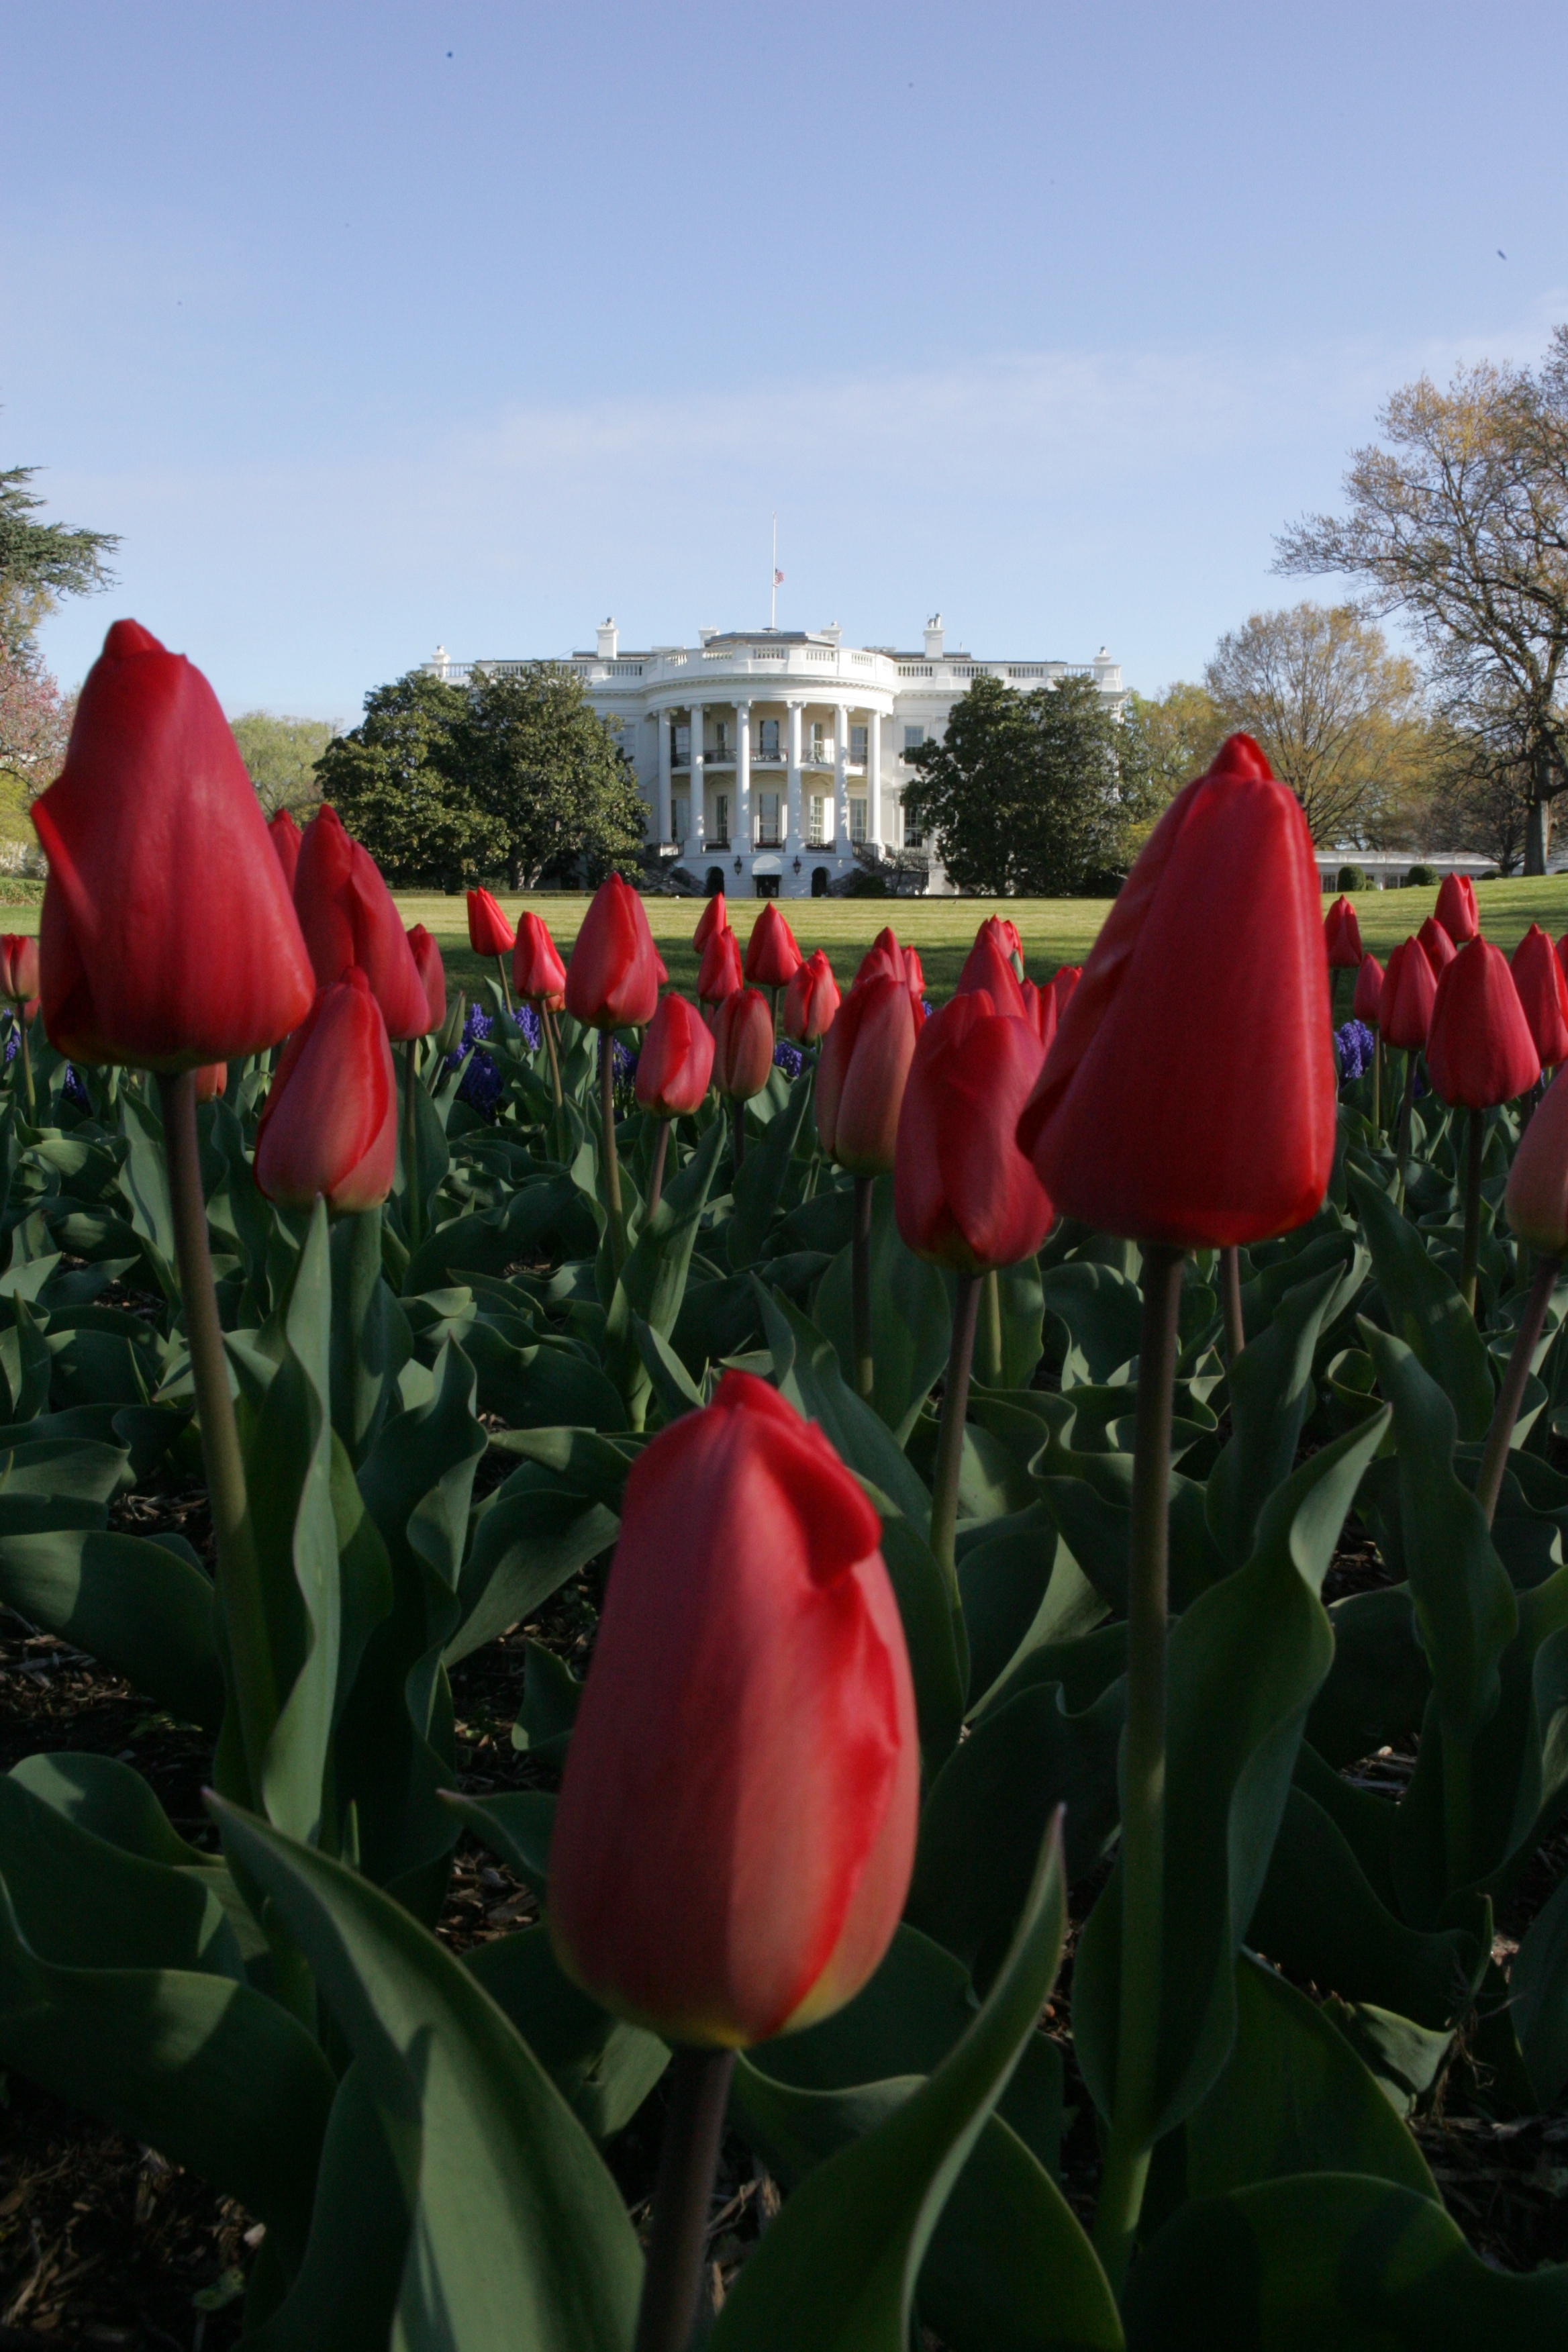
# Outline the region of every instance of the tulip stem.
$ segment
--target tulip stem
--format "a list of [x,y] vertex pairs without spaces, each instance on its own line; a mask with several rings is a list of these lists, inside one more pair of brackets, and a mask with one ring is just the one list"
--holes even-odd
[[646,1220],[651,1220],[659,1204],[669,1139],[670,1120],[661,1119],[658,1124],[658,1131],[653,1152],[647,1202]]
[[950,1602],[957,1610],[957,1583],[954,1549],[958,1498],[965,1423],[981,1292],[985,1277],[960,1274],[957,1280],[948,1361],[939,1423],[931,1502],[931,1547],[948,1583]]
[[852,1334],[856,1393],[869,1402],[873,1392],[874,1378],[870,1278],[870,1245],[875,1179],[865,1174],[854,1178],[854,1217],[851,1249],[852,1305]]
[[237,1714],[251,1805],[260,1809],[265,1748],[278,1713],[278,1696],[248,1507],[245,1475],[211,1266],[195,1118],[195,1072],[157,1076],[177,1264],[216,1550],[216,1598],[226,1640],[231,1678],[230,1696]]
[[1403,1207],[1405,1187],[1405,1169],[1408,1154],[1411,1122],[1417,1071],[1417,1058],[1415,1048],[1407,1048],[1405,1073],[1396,1131],[1395,1146],[1400,1202]]
[[687,2352],[694,2324],[711,2196],[734,2061],[733,2051],[676,2046],[669,2072],[671,2093],[654,2198],[649,2239],[634,2352]]
[[983,1283],[981,1339],[983,1374],[985,1386],[1000,1388],[1004,1375],[1003,1328],[998,1270],[992,1268],[986,1273]]
[[514,1015],[514,1007],[504,958],[499,952],[495,959],[500,982],[506,1009],[509,1016]]
[[1486,1113],[1481,1108],[1470,1108],[1468,1120],[1460,1289],[1465,1304],[1475,1313],[1479,1242],[1479,1221],[1481,1200],[1481,1167]]
[[600,1088],[603,1154],[607,1205],[611,1227],[612,1257],[616,1273],[619,1275],[626,1255],[619,1169],[616,1136],[612,1034],[608,1030],[600,1030]]
[[417,1040],[408,1039],[405,1045],[405,1087],[404,1118],[405,1175],[404,1210],[406,1238],[411,1250],[417,1246],[421,1237],[421,1206],[418,1180],[417,1148],[417,1121],[416,1094],[417,1080]]
[[1127,1723],[1122,1758],[1122,1810],[1120,1867],[1121,1914],[1118,2043],[1110,2139],[1095,2221],[1095,2243],[1113,2288],[1119,2291],[1127,2272],[1140,2216],[1154,2135],[1163,1962],[1169,1484],[1172,1412],[1184,1255],[1180,1249],[1160,1244],[1143,1252],[1143,1307],[1137,1388],[1131,1499],[1128,1622]]
[[1531,1284],[1489,1424],[1475,1492],[1489,1528],[1494,1516],[1515,1426],[1534,1354],[1563,1264],[1558,1257],[1538,1257]]
[[1220,1286],[1227,1368],[1243,1351],[1247,1344],[1241,1295],[1238,1248],[1234,1245],[1226,1245],[1220,1251]]
[[1383,1043],[1380,1031],[1374,1034],[1374,1048],[1373,1061],[1373,1094],[1372,1122],[1374,1133],[1381,1132],[1382,1121],[1381,1103],[1384,1058]]
[[540,1001],[539,1013],[550,1065],[554,1106],[558,1114],[563,1109],[563,1094],[560,1073],[559,1055],[553,1015],[548,1004]]
[[28,1026],[24,1007],[17,1006],[15,1010],[20,1031],[20,1054],[24,1084],[29,1123],[36,1121],[36,1094],[28,1036]]

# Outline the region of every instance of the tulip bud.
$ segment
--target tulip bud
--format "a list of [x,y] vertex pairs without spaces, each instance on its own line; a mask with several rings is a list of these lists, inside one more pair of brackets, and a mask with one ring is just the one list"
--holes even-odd
[[566,971],[547,924],[536,914],[525,911],[520,919],[512,962],[512,984],[520,999],[557,1011],[563,1007]]
[[1479,929],[1478,905],[1473,883],[1468,876],[1451,873],[1443,881],[1439,888],[1434,919],[1444,929],[1455,946],[1465,944],[1477,936]]
[[1053,975],[1050,984],[1055,996],[1058,1021],[1082,976],[1083,965],[1069,964],[1058,967]]
[[1352,1018],[1375,1030],[1379,1025],[1380,1004],[1384,981],[1384,968],[1370,951],[1363,954],[1358,969],[1352,1002]]
[[920,1773],[913,1695],[900,1620],[879,1550],[879,1519],[824,1436],[760,1380],[731,1370],[709,1407],[685,1414],[650,1442],[630,1469],[605,1605],[566,1760],[552,1838],[546,1918],[563,1971],[600,2003],[680,2043],[741,2048],[816,2021],[849,2000],[875,1971],[894,1933],[912,1868]]
[[816,1077],[815,1105],[819,1138],[827,1156],[855,1174],[871,1175],[891,1171],[895,1162],[899,1117],[910,1066],[922,1018],[920,1003],[905,982],[888,976],[874,976],[851,989],[825,1039]]
[[[1290,1230],[1315,1213],[1326,1191],[1334,1149],[1337,1087],[1315,856],[1300,805],[1248,737],[1231,736],[1207,772],[1177,795],[1153,829],[1111,908],[1066,1011],[1017,1133],[1056,1208],[1110,1233],[1176,1246],[1245,1244]],[[1226,1007],[1226,1051],[1214,1050],[1210,1007]]]
[[426,1034],[443,1026],[447,1012],[447,991],[443,962],[437,942],[423,925],[416,925],[406,932],[410,948],[426,998],[427,1019]]
[[784,1035],[802,1046],[818,1043],[831,1026],[841,1000],[827,955],[820,948],[800,965],[789,983],[784,1006],[783,1025]]
[[295,903],[319,986],[324,988],[344,977],[351,965],[363,970],[392,1039],[402,1042],[426,1034],[429,1003],[404,926],[380,871],[367,852],[348,835],[334,809],[324,803],[303,833],[295,882]]
[[1494,1107],[1524,1092],[1540,1076],[1540,1060],[1508,964],[1500,951],[1477,936],[1455,955],[1438,982],[1426,1050],[1427,1067],[1436,1091],[1447,1103],[1479,1109]]
[[198,1103],[210,1101],[224,1094],[226,1087],[227,1066],[222,1062],[198,1067],[195,1074],[195,1099]]
[[996,918],[981,926],[959,977],[955,993],[965,993],[974,990],[984,991],[990,998],[995,1010],[1021,1017],[1025,1003]]
[[32,805],[31,816],[50,866],[40,915],[40,980],[50,1043],[76,1062],[119,1063],[170,1073],[252,1054],[276,1044],[307,1014],[314,991],[306,945],[253,788],[216,697],[203,675],[132,621],[116,622],[82,688],[62,774]]
[[516,938],[502,910],[491,894],[484,888],[473,888],[467,892],[467,911],[470,948],[475,954],[487,958],[505,956],[512,952]]
[[1559,1069],[1523,1132],[1513,1160],[1504,1194],[1503,1206],[1508,1224],[1520,1240],[1548,1257],[1560,1258],[1568,1253],[1568,1069]]
[[773,1037],[771,1010],[761,992],[749,987],[723,999],[714,1018],[713,1082],[720,1095],[737,1101],[750,1100],[765,1087],[773,1066]]
[[641,898],[618,875],[611,874],[600,887],[589,907],[570,953],[565,987],[566,1010],[580,1023],[604,1030],[645,1025],[651,1021],[658,1002],[659,965]]
[[300,830],[289,811],[285,808],[278,811],[268,822],[268,830],[289,893],[293,892],[302,836]]
[[1042,989],[1026,978],[1019,988],[1023,1002],[1023,1016],[1028,1023],[1040,1041],[1043,1049],[1048,1049],[1054,1040],[1058,1022],[1058,1004],[1054,987],[1049,985]]
[[0,995],[14,1004],[36,1006],[39,990],[39,960],[37,940],[32,935],[0,934]]
[[693,946],[700,957],[713,935],[729,928],[724,893],[721,889],[707,899],[693,934]]
[[1542,1066],[1553,1068],[1568,1058],[1568,984],[1549,936],[1533,922],[1510,959],[1510,971]]
[[1435,979],[1439,979],[1457,951],[1447,929],[1429,916],[1424,920],[1416,936],[1432,969]]
[[774,901],[767,899],[763,906],[747,943],[744,960],[744,978],[752,985],[771,988],[786,986],[803,958],[792,931]]
[[1426,1045],[1436,997],[1436,980],[1418,937],[1411,936],[1391,951],[1380,994],[1379,1024],[1384,1044],[1400,1051],[1421,1051]]
[[1328,963],[1331,969],[1357,969],[1361,963],[1363,952],[1356,911],[1348,897],[1342,895],[1331,905],[1324,919],[1324,928]]
[[385,1025],[365,972],[352,966],[342,981],[323,988],[304,1021],[288,1040],[258,1121],[253,1171],[258,1190],[279,1206],[307,1210],[320,1194],[334,1211],[362,1212],[384,1202],[394,1181],[396,1153],[396,1093]]
[[743,984],[740,949],[734,933],[726,928],[711,932],[702,950],[697,992],[700,1001],[705,1003],[716,1003],[739,992]]
[[666,1119],[689,1115],[702,1103],[709,1087],[715,1057],[715,1041],[696,1008],[676,992],[662,997],[645,1034],[638,1054],[635,1083],[636,1099],[644,1109]]
[[865,955],[851,984],[856,987],[864,980],[880,976],[889,976],[907,982],[905,953],[890,927],[884,926]]
[[1016,1127],[1045,1061],[1041,1040],[1026,1020],[996,1011],[987,992],[960,992],[923,1024],[915,1045],[899,1119],[894,1184],[895,1215],[900,1235],[913,1254],[971,1276],[1013,1264],[1037,1252],[1052,1221],[1052,1208],[1031,1161],[1016,1145]]

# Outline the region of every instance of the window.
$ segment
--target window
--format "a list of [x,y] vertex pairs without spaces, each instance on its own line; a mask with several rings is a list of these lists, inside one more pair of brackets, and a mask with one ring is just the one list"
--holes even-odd
[[757,838],[760,845],[776,847],[780,845],[779,823],[780,797],[778,793],[763,793],[757,795],[758,817]]
[[716,749],[713,756],[717,761],[723,761],[733,756],[728,741],[728,730],[725,723],[718,722],[715,729]]
[[758,749],[761,755],[777,757],[779,751],[779,721],[774,719],[760,720],[758,730]]
[[678,724],[674,730],[674,760],[677,764],[689,764],[690,756],[690,729],[689,724]]
[[623,722],[620,732],[620,740],[623,756],[628,761],[635,761],[637,749],[638,721],[628,719]]
[[674,797],[671,805],[671,826],[672,837],[677,843],[684,841],[687,830],[688,803],[685,797]]
[[851,726],[849,732],[850,747],[849,758],[852,763],[864,766],[868,762],[868,731],[867,725]]
[[827,758],[826,730],[823,723],[813,721],[811,729],[811,756],[814,761],[823,761]]
[[902,816],[903,845],[908,848],[919,848],[923,846],[923,832],[917,818],[911,810],[905,810]]
[[826,837],[825,831],[826,803],[823,796],[812,795],[809,803],[809,819],[808,842],[810,846],[822,846]]
[[922,747],[926,739],[926,731],[923,725],[905,725],[903,731],[903,749],[905,757]]
[[728,846],[730,833],[730,797],[726,793],[714,795],[714,846]]
[[849,814],[849,835],[851,845],[856,846],[864,845],[867,836],[867,800],[862,797],[851,797],[848,803]]

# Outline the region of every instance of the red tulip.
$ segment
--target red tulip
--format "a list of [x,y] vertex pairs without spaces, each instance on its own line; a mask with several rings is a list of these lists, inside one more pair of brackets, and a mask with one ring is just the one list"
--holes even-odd
[[772,1013],[768,1003],[757,989],[744,988],[721,1001],[714,1019],[712,1079],[720,1095],[739,1101],[750,1100],[765,1087],[773,1066],[773,1038]]
[[1384,1043],[1399,1051],[1419,1051],[1426,1046],[1436,990],[1436,975],[1417,937],[1412,936],[1391,950],[1382,986],[1379,1008],[1379,1025]]
[[857,984],[844,1000],[823,1045],[816,1078],[815,1107],[819,1137],[826,1156],[858,1175],[890,1172],[895,1163],[899,1118],[908,1074],[922,1017],[919,1003],[904,982],[881,974]]
[[1059,966],[1053,975],[1050,984],[1055,996],[1058,1019],[1064,1012],[1082,975],[1083,966],[1076,964]]
[[858,987],[862,981],[879,976],[898,979],[910,984],[909,958],[913,951],[901,948],[891,928],[885,926],[863,958],[851,984]]
[[1435,979],[1439,979],[1457,951],[1447,929],[1429,916],[1424,920],[1416,936],[1432,969]]
[[1475,1109],[1489,1108],[1523,1093],[1540,1076],[1540,1059],[1509,966],[1500,950],[1478,936],[1457,953],[1438,982],[1426,1051],[1427,1066],[1435,1089],[1444,1101]]
[[324,803],[303,833],[295,883],[295,904],[319,984],[322,989],[342,978],[352,965],[364,971],[391,1038],[401,1042],[426,1034],[429,1002],[407,936],[380,871],[367,852],[347,834],[333,807]]
[[880,1555],[879,1517],[825,1437],[759,1379],[731,1370],[708,1408],[688,1413],[651,1441],[631,1467],[605,1601],[571,1742],[552,1833],[546,1916],[563,1969],[602,2004],[679,2042],[743,2047],[826,2016],[868,1981],[892,1939],[912,1867],[920,1776],[912,1689],[899,1612]]
[[999,919],[1002,929],[1006,938],[1008,953],[1015,965],[1016,975],[1021,982],[1023,977],[1024,952],[1021,935],[1016,923],[1010,919]]
[[407,937],[417,971],[426,992],[427,1019],[425,1034],[442,1026],[447,1014],[447,990],[443,961],[437,942],[423,925],[416,925],[408,930]]
[[39,991],[39,958],[37,939],[31,935],[0,934],[0,996],[15,1004],[36,1004]]
[[1042,989],[1026,978],[1021,984],[1020,992],[1023,1002],[1023,1016],[1029,1024],[1039,1039],[1043,1049],[1047,1049],[1054,1041],[1058,1021],[1058,1003],[1054,989],[1049,985]]
[[925,986],[921,961],[916,949],[910,944],[902,950],[903,954],[906,982],[918,1002],[923,998]]
[[195,1098],[198,1103],[210,1101],[225,1093],[226,1085],[227,1065],[220,1062],[199,1067],[195,1073]]
[[1568,1058],[1568,985],[1548,934],[1533,922],[1510,960],[1512,977],[1542,1065],[1552,1068]]
[[535,913],[524,911],[520,919],[512,958],[512,983],[519,999],[559,1012],[563,1007],[566,971],[546,922]]
[[1556,952],[1560,965],[1563,968],[1565,978],[1568,978],[1568,932],[1565,932],[1556,943]]
[[658,998],[658,962],[641,898],[620,876],[612,874],[595,893],[572,949],[567,968],[565,996],[567,1011],[581,1023],[604,1030],[647,1024],[653,1015]]
[[689,1115],[701,1104],[708,1091],[715,1057],[715,1040],[695,1007],[673,992],[661,998],[640,1045],[635,1081],[636,1100],[644,1108],[665,1119]]
[[700,955],[714,934],[728,928],[725,897],[721,889],[707,899],[693,935],[693,945]]
[[1023,997],[996,918],[981,927],[959,976],[955,993],[964,993],[977,990],[988,994],[995,1010],[1022,1018],[1024,1008]]
[[657,985],[661,988],[668,984],[669,980],[668,970],[655,941],[653,948],[653,957]]
[[1016,1128],[1044,1061],[1044,1047],[1027,1021],[996,1011],[987,992],[960,992],[922,1025],[914,1051],[899,1119],[894,1184],[895,1214],[900,1236],[914,1255],[973,1276],[1034,1255],[1050,1225],[1053,1210],[1031,1161],[1016,1145]]
[[738,992],[743,985],[740,947],[734,933],[726,928],[711,933],[702,951],[697,992],[700,1000],[706,1003],[715,1003]]
[[1363,954],[1356,910],[1348,897],[1342,895],[1333,902],[1323,920],[1328,964],[1334,969],[1354,969],[1359,967]]
[[293,891],[302,835],[289,810],[280,808],[268,822],[268,830],[289,893]]
[[817,1044],[831,1026],[840,1003],[840,996],[826,953],[819,948],[799,966],[788,985],[783,1013],[784,1034],[799,1045]]
[[789,926],[772,899],[764,902],[748,940],[744,960],[744,977],[752,985],[770,988],[786,986],[803,957]]
[[360,1212],[380,1205],[393,1186],[396,1157],[396,1095],[386,1029],[368,978],[362,968],[351,966],[342,981],[322,988],[307,1017],[288,1040],[258,1121],[254,1163],[255,1182],[265,1196],[284,1207],[307,1209],[320,1194],[333,1211]]
[[1560,1257],[1568,1253],[1568,1068],[1560,1068],[1522,1134],[1508,1177],[1503,1203],[1508,1223],[1518,1238],[1546,1256]]
[[65,1055],[87,1063],[116,1062],[170,1072],[249,1055],[277,1043],[307,1014],[314,990],[305,942],[249,779],[216,699],[203,675],[132,621],[115,623],[80,694],[63,772],[30,811],[50,866],[40,917],[41,989],[49,1039]]
[[1464,944],[1477,936],[1479,929],[1478,906],[1473,884],[1468,876],[1451,873],[1441,882],[1435,912],[1436,922],[1441,925],[1456,946]]
[[484,888],[473,888],[467,892],[467,911],[470,948],[475,954],[484,957],[504,957],[511,952],[515,943],[515,935],[502,910],[491,894]]
[[[1248,737],[1232,736],[1206,774],[1184,789],[1158,822],[1111,908],[1062,1021],[1017,1132],[1056,1207],[1104,1231],[1171,1245],[1240,1245],[1289,1230],[1315,1213],[1326,1191],[1334,1147],[1337,1085],[1314,851],[1299,805]],[[1223,1043],[1214,1028],[1215,1007],[1224,1007]]]
[[1378,1028],[1380,1003],[1384,982],[1384,969],[1370,950],[1363,955],[1358,969],[1352,1002],[1352,1018],[1370,1027]]

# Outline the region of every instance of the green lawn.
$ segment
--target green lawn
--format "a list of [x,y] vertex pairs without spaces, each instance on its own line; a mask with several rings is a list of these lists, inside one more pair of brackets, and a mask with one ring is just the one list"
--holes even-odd
[[[805,951],[825,947],[843,987],[885,922],[920,950],[931,998],[938,1002],[952,992],[978,924],[993,912],[1006,913],[1020,928],[1029,975],[1043,980],[1061,963],[1084,960],[1110,903],[1103,900],[826,899],[784,901],[781,906]],[[1556,937],[1568,929],[1568,874],[1542,879],[1486,882],[1477,885],[1483,930],[1495,944],[1510,953],[1532,920]],[[404,892],[396,899],[405,925],[422,922],[438,940],[451,983],[470,991],[481,967],[468,947],[465,901],[461,897]],[[1392,946],[1415,929],[1436,902],[1434,890],[1358,893],[1354,898],[1364,943],[1384,961]],[[698,961],[689,941],[702,908],[701,900],[653,897],[644,903],[674,984],[689,993],[695,987]],[[546,919],[564,955],[589,904],[585,896],[524,896],[500,900],[511,922],[530,906]],[[0,925],[24,932],[37,930],[38,907],[0,905]],[[761,907],[754,899],[730,900],[730,919],[743,941]]]

